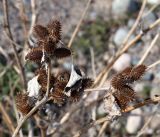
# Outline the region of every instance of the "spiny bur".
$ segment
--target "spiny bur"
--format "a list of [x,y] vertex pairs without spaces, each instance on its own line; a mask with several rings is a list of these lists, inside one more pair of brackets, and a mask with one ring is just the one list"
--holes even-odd
[[21,93],[19,92],[16,96],[16,104],[18,111],[19,111],[24,115],[28,114],[28,113],[33,107],[34,106],[29,103],[29,101],[30,103],[29,98],[27,93]]

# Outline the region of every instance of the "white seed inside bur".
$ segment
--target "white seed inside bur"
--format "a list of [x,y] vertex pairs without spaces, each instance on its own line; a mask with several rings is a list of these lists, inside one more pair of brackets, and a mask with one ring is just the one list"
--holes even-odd
[[38,83],[37,78],[38,80],[38,76],[36,76],[32,78],[28,83],[28,87],[27,92],[30,94],[27,96],[34,97],[38,97],[39,91],[41,87],[42,86]]

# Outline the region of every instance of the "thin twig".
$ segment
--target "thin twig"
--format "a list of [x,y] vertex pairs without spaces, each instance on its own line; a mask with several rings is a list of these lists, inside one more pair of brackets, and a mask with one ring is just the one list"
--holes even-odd
[[154,63],[148,66],[147,69],[148,70],[160,64],[160,60],[159,60]]
[[159,104],[159,103],[155,106],[154,106],[153,110],[153,114],[148,118],[146,122],[138,133],[136,137],[140,137],[145,131],[148,125],[149,124],[156,114],[158,110]]
[[79,29],[86,14],[90,5],[92,0],[88,0],[87,4],[85,8],[79,21],[75,29],[69,42],[68,47],[70,48],[77,33]]
[[141,59],[137,65],[143,64],[144,60],[146,59],[150,52],[153,47],[157,41],[159,37],[159,33],[157,34],[156,35],[152,41],[150,45],[145,52]]
[[[7,0],[3,0],[3,4],[4,16],[4,26],[7,33],[11,40],[14,41],[13,38],[10,28],[9,20],[8,11],[8,1]],[[16,61],[21,72],[21,78],[23,82],[24,87],[26,90],[27,86],[26,79],[24,71],[24,69],[21,62],[19,57],[18,54],[16,47],[17,46],[13,43],[11,43],[12,47],[14,51],[14,55],[16,59]]]
[[20,13],[21,21],[22,19],[22,24],[24,32],[25,40],[27,37],[27,20],[26,22],[27,18],[25,11],[25,8],[22,0],[16,0],[17,2],[18,8]]
[[32,13],[31,22],[30,28],[28,34],[28,39],[31,34],[32,34],[34,25],[35,25],[37,17],[36,7],[35,0],[31,0],[31,9]]
[[129,112],[133,110],[144,106],[150,104],[155,104],[159,102],[160,102],[160,96],[157,97],[152,98],[154,99],[150,99],[146,100],[143,102],[138,103],[132,106],[127,107],[126,109],[121,112],[126,112],[124,113]]
[[133,33],[138,25],[143,14],[146,4],[147,0],[143,0],[143,3],[141,7],[140,11],[134,24],[130,30],[122,43],[122,45],[126,45],[130,37]]
[[99,132],[97,137],[101,137],[106,128],[108,124],[108,121],[105,121],[102,126]]
[[124,53],[132,46],[136,43],[134,42],[136,42],[141,39],[143,35],[147,33],[147,32],[151,30],[155,27],[160,24],[160,18],[158,19],[153,23],[146,29],[142,31],[133,39],[123,47],[121,51],[116,54],[114,58],[110,61],[106,68],[104,68],[104,69],[99,75],[95,82],[94,86],[98,86],[96,85],[102,86],[106,79],[109,73],[112,68],[112,67],[118,58]]
[[93,74],[93,77],[95,80],[96,76],[95,64],[94,51],[92,47],[91,47],[90,46],[91,59],[92,70]]
[[10,118],[3,106],[1,102],[0,103],[0,111],[2,114],[4,120],[7,126],[11,132],[12,133],[13,133],[15,129],[13,125],[13,123]]

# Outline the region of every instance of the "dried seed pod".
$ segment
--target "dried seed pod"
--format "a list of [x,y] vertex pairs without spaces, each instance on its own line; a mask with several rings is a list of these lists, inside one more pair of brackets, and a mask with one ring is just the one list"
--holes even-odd
[[72,95],[68,98],[72,101],[70,102],[78,102],[82,96],[83,95],[83,91],[79,92],[75,91],[74,93],[74,91],[70,94]]
[[119,73],[114,76],[113,77],[111,81],[111,83],[112,87],[119,90],[123,89],[123,88],[125,85],[133,83],[134,81],[133,77],[130,75],[132,71],[132,67],[127,67],[127,68],[123,70],[123,71]]
[[49,95],[49,98],[50,96],[54,103],[55,103],[59,105],[60,105],[64,104],[66,100],[66,95],[62,92],[64,91],[58,88],[53,88],[55,89],[51,91]]
[[61,59],[59,58],[64,58],[70,56],[71,54],[71,50],[69,48],[65,47],[58,47],[60,48],[56,48],[54,51],[54,55],[55,57]]
[[45,38],[49,35],[49,33],[46,27],[45,27],[41,25],[35,25],[33,31],[37,37],[38,38],[43,40]]
[[121,72],[120,73],[124,76],[130,75],[131,71],[132,71],[132,67],[128,67],[126,68]]
[[49,56],[54,54],[54,51],[57,46],[55,42],[51,39],[50,38],[46,38],[42,40],[40,40],[36,43],[38,48],[39,46],[42,50],[43,52],[44,50],[45,54],[47,54]]
[[135,81],[140,79],[144,74],[147,68],[145,65],[140,65],[138,66],[133,68],[130,74],[130,75]]
[[58,82],[63,83],[64,82],[68,82],[70,77],[70,75],[68,71],[62,71],[58,73],[56,77],[57,77]]
[[49,32],[50,38],[52,38],[53,41],[57,43],[61,40],[61,29],[62,27],[60,21],[56,20],[51,20],[47,26],[47,28]]
[[43,58],[43,53],[41,48],[39,47],[38,47],[31,49],[31,50],[25,57],[26,60],[28,60],[36,62],[41,62],[42,56]]
[[85,89],[90,88],[93,84],[94,81],[92,79],[88,78],[83,78],[82,81],[82,87]]
[[123,75],[119,74],[116,74],[116,75],[112,77],[111,82],[112,87],[115,89],[122,90],[123,88],[126,84],[126,80]]
[[[40,69],[40,70],[36,72],[38,76],[38,82],[41,86],[41,90],[46,92],[47,86],[47,75],[46,70],[42,69]],[[50,87],[51,89],[54,85],[56,79],[55,78],[51,73],[50,83]]]
[[117,90],[112,94],[115,96],[117,103],[120,107],[121,109],[125,109],[131,101],[133,101],[135,98],[136,97],[135,94],[134,90],[129,86],[126,85],[122,90]]
[[33,107],[34,106],[29,103],[30,101],[28,96],[27,93],[21,93],[19,92],[16,97],[16,105],[18,110],[24,115],[26,115]]

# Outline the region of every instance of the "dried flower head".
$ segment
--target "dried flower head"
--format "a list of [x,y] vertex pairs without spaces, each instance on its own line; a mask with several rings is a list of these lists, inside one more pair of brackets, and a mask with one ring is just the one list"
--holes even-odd
[[69,48],[65,47],[59,47],[55,49],[54,52],[54,56],[59,59],[67,57],[71,55],[71,50]]
[[47,26],[47,28],[49,32],[49,34],[53,41],[57,43],[61,40],[61,29],[62,27],[60,21],[56,20],[51,20]]
[[39,47],[38,47],[31,49],[31,50],[25,57],[26,60],[28,60],[36,62],[41,62],[42,56],[43,58],[43,53],[41,48]]
[[36,36],[38,38],[42,40],[46,38],[49,34],[49,33],[46,27],[45,27],[41,25],[38,25],[38,24],[34,26],[33,32]]
[[27,93],[21,93],[19,92],[16,96],[16,105],[18,110],[24,115],[25,115],[33,108],[34,104],[33,101],[31,104],[31,101],[30,101]]

